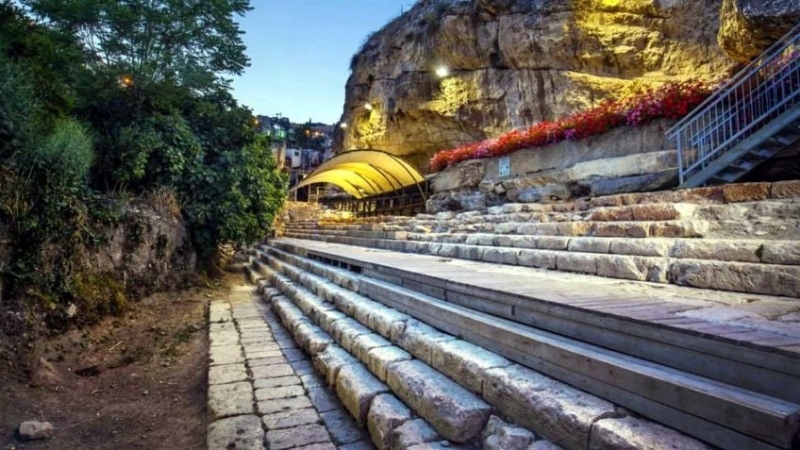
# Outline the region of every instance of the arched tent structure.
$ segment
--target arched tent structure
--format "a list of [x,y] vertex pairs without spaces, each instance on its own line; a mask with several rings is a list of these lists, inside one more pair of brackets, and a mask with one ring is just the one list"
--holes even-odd
[[366,149],[346,151],[325,162],[293,189],[298,189],[315,183],[330,183],[336,185],[355,198],[359,199],[384,194],[395,191],[424,182],[425,178],[415,168],[396,156],[380,150]]

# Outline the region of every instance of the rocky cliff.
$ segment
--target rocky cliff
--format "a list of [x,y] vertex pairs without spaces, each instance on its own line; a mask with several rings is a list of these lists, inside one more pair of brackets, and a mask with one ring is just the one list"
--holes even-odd
[[[361,50],[353,58],[342,121],[349,125],[337,140],[338,150],[367,147],[381,149],[403,156],[424,169],[434,151],[489,137],[594,105],[603,99],[618,96],[669,80],[698,79],[718,79],[726,75],[734,65],[788,29],[793,21],[797,1],[713,0],[419,0],[413,8],[368,38]],[[770,31],[739,46],[740,36],[754,27]],[[435,72],[438,67],[448,67],[449,75],[440,79]],[[765,28],[765,16],[783,18]],[[755,3],[776,3],[757,8]]]

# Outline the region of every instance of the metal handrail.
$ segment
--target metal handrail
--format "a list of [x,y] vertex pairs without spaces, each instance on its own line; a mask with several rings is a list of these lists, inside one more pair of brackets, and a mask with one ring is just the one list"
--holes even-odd
[[762,54],[718,89],[716,93],[667,131],[667,138],[675,141],[677,146],[680,184],[684,183],[688,177],[698,172],[751,136],[781,114],[800,102],[800,23]]

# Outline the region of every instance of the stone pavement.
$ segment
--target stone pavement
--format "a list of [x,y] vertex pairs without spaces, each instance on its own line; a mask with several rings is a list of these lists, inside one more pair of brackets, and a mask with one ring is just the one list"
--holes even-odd
[[225,449],[272,450],[294,449],[319,450],[335,449],[358,450],[374,448],[366,432],[358,427],[334,394],[314,371],[311,361],[297,346],[269,307],[261,301],[253,286],[243,284],[232,288],[228,299],[218,299],[211,302],[209,321],[210,350],[208,404],[209,423],[207,441],[209,450]]

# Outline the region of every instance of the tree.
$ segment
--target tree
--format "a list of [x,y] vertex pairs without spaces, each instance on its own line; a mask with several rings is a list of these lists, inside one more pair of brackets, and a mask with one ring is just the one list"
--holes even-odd
[[293,138],[295,146],[305,149],[311,149],[321,151],[324,149],[325,136],[317,131],[315,125],[310,120],[306,123],[295,127],[293,131]]
[[241,16],[251,9],[248,0],[22,0],[34,14],[45,19],[58,29],[68,31],[76,35],[90,53],[92,66],[97,70],[114,70],[134,83],[141,79],[159,82],[165,81],[201,90],[228,83],[219,76],[225,74],[240,75],[249,64],[239,27],[233,16]]

